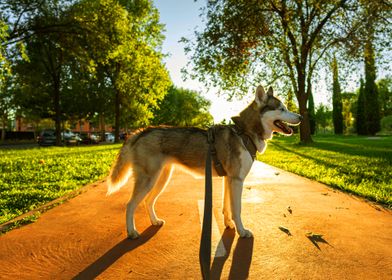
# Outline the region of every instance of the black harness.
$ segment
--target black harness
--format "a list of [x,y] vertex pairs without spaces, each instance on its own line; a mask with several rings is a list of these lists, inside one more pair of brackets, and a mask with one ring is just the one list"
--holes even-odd
[[[215,145],[216,126],[211,126],[207,131],[207,140],[209,144],[209,149],[211,153],[211,157],[216,171],[220,177],[228,175],[218,157]],[[240,136],[245,147],[251,156],[254,161],[256,157],[257,148],[255,144],[250,136],[244,132],[243,128],[233,119],[234,125],[230,126],[236,135]]]
[[234,130],[236,133],[236,134],[240,136],[242,140],[245,147],[250,154],[252,158],[252,160],[255,160],[256,156],[257,148],[251,137],[247,134],[245,132],[238,122],[236,123],[235,119],[232,118],[232,119],[234,123]]

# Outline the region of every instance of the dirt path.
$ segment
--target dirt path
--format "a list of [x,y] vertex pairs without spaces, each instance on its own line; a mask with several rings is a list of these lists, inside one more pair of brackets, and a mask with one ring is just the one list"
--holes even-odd
[[[246,183],[243,195],[243,220],[245,225],[253,231],[255,239],[241,239],[232,231],[224,229],[221,213],[221,179],[214,179],[214,208],[216,222],[213,226],[213,259],[212,268],[214,279],[304,279],[392,279],[392,213],[373,206],[349,195],[334,191],[323,185],[256,162]],[[37,222],[12,231],[0,237],[0,279],[9,279],[200,279],[198,259],[198,250],[200,235],[200,213],[203,196],[203,179],[196,179],[179,171],[175,171],[172,181],[157,203],[157,215],[166,220],[166,224],[161,228],[150,226],[146,211],[142,206],[137,210],[136,223],[143,236],[138,240],[127,240],[125,230],[125,205],[130,193],[129,186],[109,197],[105,196],[106,186],[102,184],[42,215]],[[322,238],[304,236],[309,232],[322,234]],[[290,235],[286,233],[284,228],[289,230]],[[286,209],[290,205],[291,213]]]

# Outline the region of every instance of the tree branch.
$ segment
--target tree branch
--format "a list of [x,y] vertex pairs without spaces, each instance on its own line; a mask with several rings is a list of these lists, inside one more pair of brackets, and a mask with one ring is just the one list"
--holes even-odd
[[286,15],[286,9],[285,2],[283,2],[283,6],[281,11],[278,8],[273,1],[269,1],[272,6],[273,10],[277,12],[280,16],[282,25],[285,35],[287,34],[288,37],[292,46],[295,62],[294,62],[298,70],[300,69],[300,65],[297,44],[294,36],[288,25],[288,23],[285,17]]
[[327,14],[319,23],[311,35],[309,41],[307,42],[307,46],[310,48],[312,45],[314,41],[321,31],[324,26],[332,15],[348,1],[346,0],[341,0],[338,4],[331,9]]

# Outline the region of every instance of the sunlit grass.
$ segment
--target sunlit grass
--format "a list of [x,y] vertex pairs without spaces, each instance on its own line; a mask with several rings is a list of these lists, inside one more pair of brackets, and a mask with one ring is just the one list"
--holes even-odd
[[75,190],[87,184],[100,180],[106,176],[115,157],[121,145],[102,145],[98,146],[72,147],[56,147],[17,149],[0,150],[0,224],[10,220],[26,212]]
[[336,188],[356,194],[377,202],[385,204],[392,208],[392,137],[385,137],[375,138],[351,136],[314,136],[315,143],[307,146],[301,145],[297,137],[275,137],[269,144],[265,154],[258,157],[261,161],[308,178],[321,182]]
[[[308,146],[299,145],[297,137],[276,137],[270,141],[266,152],[258,158],[267,163],[300,175],[387,205],[392,208],[392,137],[385,137],[374,139],[370,139],[366,137],[344,136],[315,136],[315,143]],[[115,157],[121,145],[101,145],[103,146],[34,148],[11,150],[0,150],[0,224],[75,190],[87,184],[98,181],[106,176]]]

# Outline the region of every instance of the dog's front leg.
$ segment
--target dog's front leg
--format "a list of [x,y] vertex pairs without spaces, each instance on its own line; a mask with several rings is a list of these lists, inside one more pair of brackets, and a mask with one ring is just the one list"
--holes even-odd
[[224,223],[226,227],[227,228],[234,229],[235,227],[234,220],[233,222],[231,208],[230,188],[229,184],[230,178],[225,176],[224,178],[223,176],[223,207]]
[[231,205],[232,213],[236,228],[239,235],[244,238],[252,237],[253,235],[251,231],[245,228],[244,227],[242,223],[241,216],[241,202],[243,186],[243,180],[239,179],[240,178],[230,177],[232,178],[227,178],[228,180],[230,191]]

